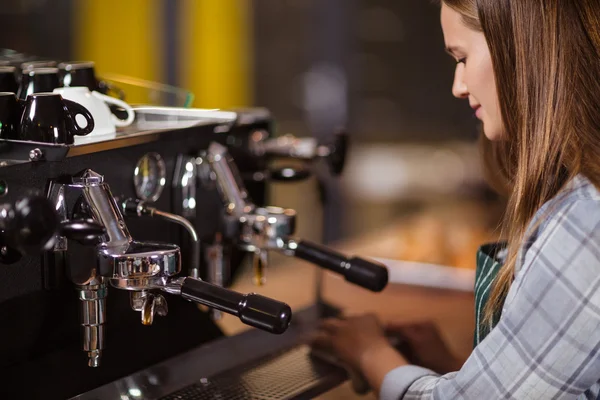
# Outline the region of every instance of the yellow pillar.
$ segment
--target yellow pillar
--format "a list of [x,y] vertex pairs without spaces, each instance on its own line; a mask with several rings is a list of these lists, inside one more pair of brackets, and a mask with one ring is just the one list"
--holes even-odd
[[[95,62],[97,72],[100,76],[105,73],[124,75],[151,81],[162,81],[162,75],[164,61],[162,55],[163,23],[161,17],[161,0],[75,0],[73,4],[74,10],[73,44],[75,58],[79,60],[90,60]],[[135,101],[129,88],[123,88],[128,89],[127,101]]]
[[182,87],[191,90],[196,96],[194,106],[204,108],[227,108],[248,106],[252,104],[252,56],[251,0],[182,0],[181,5],[180,58],[180,79]]

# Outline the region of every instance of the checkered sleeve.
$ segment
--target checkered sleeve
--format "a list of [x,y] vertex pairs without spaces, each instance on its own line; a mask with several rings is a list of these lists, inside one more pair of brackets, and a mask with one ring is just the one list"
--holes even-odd
[[597,383],[600,377],[600,204],[597,199],[575,198],[556,208],[522,258],[522,265],[508,294],[500,322],[475,349],[460,371],[443,376],[436,375],[431,371],[413,366],[400,367],[387,374],[380,392],[380,399],[562,399],[585,398],[584,393]]

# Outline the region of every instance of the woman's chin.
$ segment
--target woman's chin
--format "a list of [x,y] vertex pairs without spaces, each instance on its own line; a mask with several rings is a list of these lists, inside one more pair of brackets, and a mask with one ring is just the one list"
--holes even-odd
[[498,141],[502,140],[503,136],[502,131],[497,129],[492,129],[488,126],[486,126],[485,122],[482,122],[483,128],[483,132],[487,139],[491,141]]

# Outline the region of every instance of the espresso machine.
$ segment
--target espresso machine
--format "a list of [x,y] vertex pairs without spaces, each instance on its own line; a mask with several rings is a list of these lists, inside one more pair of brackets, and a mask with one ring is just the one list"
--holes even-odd
[[[342,171],[348,138],[341,133],[333,143],[319,144],[311,138],[274,137],[272,116],[264,109],[222,111],[148,106],[135,108],[135,121],[112,136],[73,143],[53,143],[17,138],[0,140],[0,398],[55,399],[277,399],[310,398],[347,380],[346,370],[312,358],[302,341],[322,316],[319,305],[294,312],[283,302],[252,293],[239,293],[229,288],[245,260],[252,260],[256,285],[268,284],[265,273],[270,251],[300,258],[345,277],[349,282],[380,292],[388,282],[386,267],[358,257],[349,258],[326,247],[294,237],[296,211],[268,205],[269,182],[302,180],[310,174],[310,164],[320,158],[327,159],[334,174]],[[225,312],[256,328],[227,338],[215,322]],[[306,167],[272,169],[272,159],[300,159]]]

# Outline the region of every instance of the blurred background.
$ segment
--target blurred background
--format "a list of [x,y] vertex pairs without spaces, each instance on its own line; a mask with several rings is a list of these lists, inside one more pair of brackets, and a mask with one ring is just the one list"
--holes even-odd
[[[277,134],[293,133],[298,136],[315,136],[325,143],[338,128],[345,128],[351,137],[350,154],[342,177],[332,177],[325,165],[320,166],[317,177],[301,183],[272,185],[271,204],[297,209],[299,216],[298,235],[329,243],[372,233],[391,226],[415,226],[402,243],[430,242],[430,246],[420,246],[420,255],[403,253],[396,256],[430,261],[435,247],[456,245],[457,237],[469,246],[467,265],[476,260],[472,251],[498,219],[501,204],[484,183],[476,142],[478,126],[466,101],[455,100],[450,93],[455,62],[445,54],[437,7],[422,0],[0,0],[0,47],[58,60],[94,60],[99,75],[118,75],[162,83],[185,89],[194,95],[193,107],[210,108],[266,107],[276,119]],[[459,232],[478,232],[474,238]],[[325,195],[324,210],[319,199]],[[454,240],[453,244],[435,242]]]

